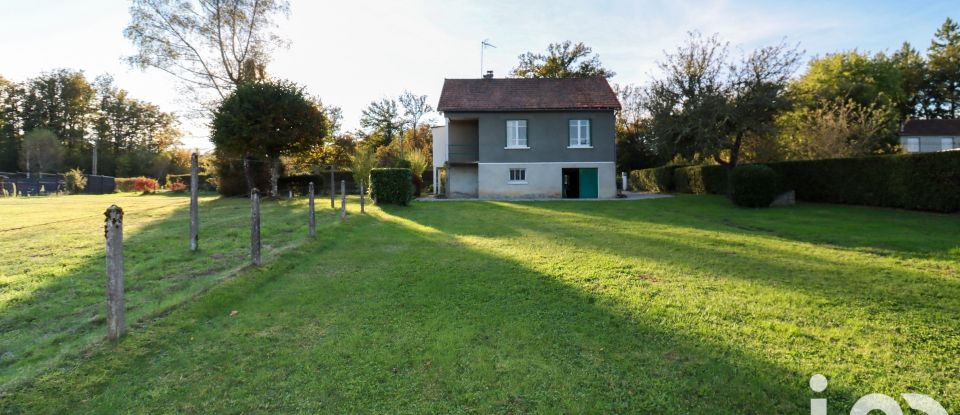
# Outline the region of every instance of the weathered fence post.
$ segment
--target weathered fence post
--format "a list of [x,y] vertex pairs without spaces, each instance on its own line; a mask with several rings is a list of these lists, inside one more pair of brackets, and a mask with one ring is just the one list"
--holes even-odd
[[191,167],[190,190],[191,194],[190,205],[190,251],[196,251],[198,248],[198,233],[199,229],[198,206],[199,179],[198,174],[198,157],[197,153],[193,153],[191,157]]
[[261,264],[261,250],[260,227],[260,197],[258,189],[254,188],[251,192],[250,196],[251,200],[251,244],[250,248],[252,264],[257,266]]
[[335,184],[334,169],[333,165],[330,165],[330,203],[331,209],[335,209]]
[[124,287],[123,264],[123,209],[113,204],[105,212],[106,265],[107,277],[107,336],[109,340],[116,341],[123,335],[125,326],[124,321]]
[[346,188],[345,184],[345,180],[341,180],[341,219],[345,219],[347,214],[346,211],[346,194],[345,192]]
[[309,237],[316,237],[315,203],[314,183],[311,181],[308,188],[309,198],[308,206],[309,216],[308,222],[309,230]]
[[365,192],[364,183],[362,179],[360,182],[360,211],[361,213],[365,213]]
[[288,189],[288,199],[292,199],[293,198],[292,189]]

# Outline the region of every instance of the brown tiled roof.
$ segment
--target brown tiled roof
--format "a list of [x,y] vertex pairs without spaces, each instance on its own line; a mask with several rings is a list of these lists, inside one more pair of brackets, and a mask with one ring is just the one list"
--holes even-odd
[[960,120],[952,119],[934,119],[930,120],[908,120],[902,127],[900,135],[905,136],[960,136]]
[[533,111],[556,110],[620,110],[620,103],[608,82],[602,77],[590,78],[539,79],[523,78],[477,79],[445,79],[439,102],[437,107],[438,111]]

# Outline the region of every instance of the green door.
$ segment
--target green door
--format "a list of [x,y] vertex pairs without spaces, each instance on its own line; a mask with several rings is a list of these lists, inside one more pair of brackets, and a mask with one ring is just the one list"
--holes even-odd
[[598,169],[594,168],[579,168],[579,198],[598,198]]

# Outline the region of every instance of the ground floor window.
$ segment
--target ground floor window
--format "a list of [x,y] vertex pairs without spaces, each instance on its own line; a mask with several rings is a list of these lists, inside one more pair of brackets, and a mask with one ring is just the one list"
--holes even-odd
[[509,183],[526,183],[525,173],[525,169],[521,168],[510,168],[509,171]]

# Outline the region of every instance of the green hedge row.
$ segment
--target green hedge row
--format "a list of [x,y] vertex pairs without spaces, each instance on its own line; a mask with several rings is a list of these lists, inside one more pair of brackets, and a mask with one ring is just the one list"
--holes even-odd
[[680,165],[667,166],[631,171],[629,177],[629,184],[632,189],[654,192],[668,192],[676,190],[674,180],[674,170],[684,166]]
[[376,204],[390,204],[407,205],[413,198],[413,189],[412,174],[410,169],[402,168],[376,168],[371,170],[371,195]]
[[[960,151],[945,152],[876,156],[856,158],[798,161],[766,163],[777,173],[780,191],[795,190],[797,200],[813,202],[851,204],[943,212],[960,212]],[[728,184],[726,167],[713,165],[674,168],[672,180],[675,191],[683,193],[696,193],[727,194]],[[654,172],[633,171],[631,177],[650,176]]]

